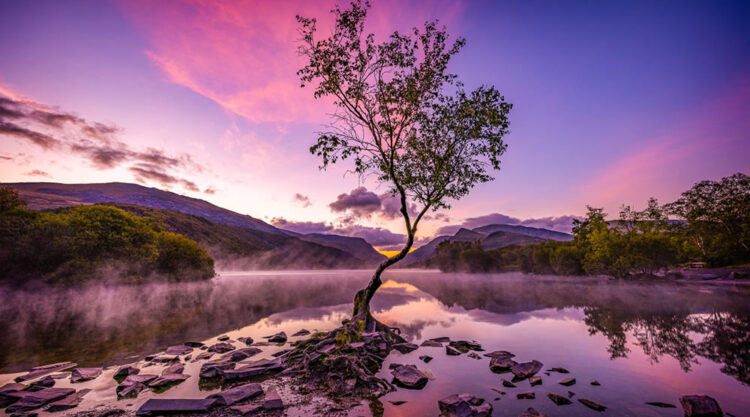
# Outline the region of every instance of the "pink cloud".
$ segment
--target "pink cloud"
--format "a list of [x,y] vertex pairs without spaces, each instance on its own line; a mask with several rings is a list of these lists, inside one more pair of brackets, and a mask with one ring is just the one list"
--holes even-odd
[[642,203],[650,196],[673,197],[696,181],[715,176],[731,175],[725,168],[727,160],[741,155],[750,156],[750,119],[746,118],[750,111],[750,80],[740,80],[735,88],[717,96],[715,100],[702,104],[667,132],[641,141],[642,145],[635,150],[614,161],[591,181],[580,187],[586,201],[596,206]]
[[[319,122],[329,108],[313,102],[311,90],[300,88],[296,72],[304,63],[296,52],[298,35],[295,15],[318,17],[320,33],[325,34],[330,30],[332,1],[314,2],[301,0],[268,2],[250,1],[219,2],[206,0],[164,1],[141,0],[130,2],[120,1],[120,7],[149,44],[146,54],[171,82],[181,85],[209,98],[228,110],[256,123]],[[389,32],[397,28],[404,30],[432,18],[438,18],[450,26],[463,8],[460,3],[444,0],[422,4],[412,1],[387,0],[376,2],[371,11],[371,30],[377,33]]]

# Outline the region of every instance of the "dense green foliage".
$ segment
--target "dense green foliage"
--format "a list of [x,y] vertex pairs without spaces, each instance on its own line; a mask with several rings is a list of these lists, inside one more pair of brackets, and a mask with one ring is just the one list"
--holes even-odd
[[718,181],[702,181],[684,193],[676,202],[661,206],[652,197],[643,211],[634,210],[629,206],[622,206],[617,221],[607,221],[602,209],[589,207],[585,218],[574,222],[574,239],[569,242],[546,242],[523,246],[510,246],[495,250],[484,251],[477,242],[441,242],[431,263],[444,271],[495,272],[514,270],[545,274],[605,274],[620,278],[652,276],[671,267],[690,262],[704,262],[709,266],[717,267],[750,262],[750,176],[738,173]]
[[99,205],[74,207],[52,211],[35,211],[23,209],[16,196],[16,204],[3,202],[3,209],[0,213],[0,280],[21,281],[39,279],[54,283],[76,283],[97,277],[120,281],[137,282],[157,277],[178,281],[208,279],[214,275],[213,260],[204,249],[188,238],[164,231],[157,223],[139,217],[115,207]]

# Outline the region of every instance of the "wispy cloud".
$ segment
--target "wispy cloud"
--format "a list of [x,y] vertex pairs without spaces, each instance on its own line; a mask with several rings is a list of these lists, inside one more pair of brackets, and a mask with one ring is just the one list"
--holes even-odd
[[311,207],[312,203],[309,197],[305,195],[299,193],[295,193],[292,199],[293,203],[299,204],[300,205],[304,208]]
[[25,173],[26,175],[31,176],[35,176],[50,177],[50,176],[47,172],[40,170],[36,169]]

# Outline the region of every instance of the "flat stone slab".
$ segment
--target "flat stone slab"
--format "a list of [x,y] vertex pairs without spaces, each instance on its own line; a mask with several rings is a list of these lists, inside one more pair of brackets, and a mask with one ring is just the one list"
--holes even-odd
[[558,380],[558,384],[566,386],[571,386],[576,384],[576,379],[574,378],[566,378],[559,381]]
[[50,412],[54,412],[61,411],[73,408],[78,406],[81,402],[86,394],[92,390],[89,389],[83,389],[72,394],[60,400],[55,401],[49,404],[45,409],[45,411]]
[[528,392],[518,393],[516,396],[517,399],[535,399],[535,392],[532,391]]
[[102,372],[102,368],[74,368],[71,374],[70,382],[75,383],[87,381],[92,380],[98,377]]
[[596,411],[603,412],[607,409],[607,407],[603,405],[587,399],[578,399],[579,402],[585,406]]
[[73,368],[77,366],[77,364],[73,362],[61,362],[52,364],[35,367],[30,369],[28,373],[24,375],[15,378],[15,382],[21,382],[31,380],[50,373],[57,372],[68,369]]
[[226,405],[224,406],[232,405],[238,402],[259,396],[264,392],[260,384],[255,383],[241,385],[209,396],[206,398],[215,400],[218,405]]
[[418,347],[417,345],[412,343],[398,343],[400,344],[396,344],[392,345],[392,348],[401,353],[404,354],[411,352],[419,348]]
[[488,417],[492,415],[492,405],[483,399],[467,393],[461,393],[446,397],[438,401],[438,404],[442,417]]
[[449,346],[453,347],[463,353],[467,353],[470,350],[479,351],[483,350],[480,344],[474,341],[458,340],[460,341],[450,341]]
[[248,404],[246,405],[239,405],[230,407],[230,409],[238,413],[243,416],[248,415],[254,415],[259,413],[264,407],[260,404]]
[[28,388],[28,385],[23,384],[19,383],[9,383],[0,387],[0,395],[3,395],[7,393],[12,393],[20,391],[22,391]]
[[120,367],[119,367],[117,371],[114,373],[113,378],[118,379],[127,377],[128,375],[132,375],[140,373],[140,369],[132,365],[125,365]]
[[237,349],[232,345],[233,344],[222,342],[214,344],[209,347],[208,348],[208,352],[217,353],[225,353]]
[[426,363],[429,363],[433,358],[427,355],[421,355],[423,356],[419,356],[419,359]]
[[422,342],[420,346],[423,347],[443,347],[443,344],[437,341],[431,340],[427,340],[423,342]]
[[652,406],[663,408],[676,408],[676,405],[668,403],[660,402],[646,402],[645,404]]
[[185,345],[174,345],[176,346],[171,346],[166,349],[165,353],[169,355],[184,355],[189,354],[193,352],[193,348]]
[[529,378],[537,373],[542,369],[543,365],[541,362],[534,360],[530,362],[525,362],[514,365],[510,369],[516,378],[521,379]]
[[462,352],[459,350],[451,346],[446,346],[446,354],[450,356],[457,356],[461,355]]
[[541,377],[539,376],[534,376],[528,379],[531,386],[541,385],[542,383],[543,382]]
[[688,395],[680,397],[680,402],[684,410],[687,417],[720,417],[724,415],[717,401],[712,397],[704,395]]
[[56,401],[74,393],[76,389],[68,388],[45,388],[38,391],[19,391],[5,394],[5,397],[18,398],[17,402],[6,408],[6,413],[14,413],[20,411],[29,411],[40,407],[50,402]]
[[512,358],[516,356],[512,353],[507,351],[501,350],[497,351],[494,351],[489,353],[485,353],[483,356],[491,358],[501,357],[505,357]]
[[509,356],[497,356],[491,358],[489,365],[490,370],[494,373],[504,373],[510,371],[512,367],[518,363]]
[[231,352],[226,354],[222,359],[230,360],[236,362],[243,360],[256,355],[262,352],[262,350],[256,347],[245,347],[247,348],[242,348]]
[[139,383],[134,383],[122,387],[120,390],[121,385],[117,387],[116,392],[118,399],[133,398],[137,397],[140,392],[146,388],[145,384]]
[[235,362],[210,362],[202,364],[200,372],[200,378],[213,378],[217,377],[221,375],[223,371],[230,370],[235,368]]
[[555,372],[563,374],[567,374],[570,373],[567,369],[559,367],[553,367],[555,368],[551,368],[547,371],[551,372]]
[[168,414],[206,413],[216,404],[216,400],[212,399],[148,399],[136,412],[136,416],[152,416]]
[[180,362],[178,362],[170,365],[162,371],[161,375],[177,374],[181,374],[184,370],[184,364]]
[[573,404],[571,400],[563,396],[553,393],[548,393],[550,392],[546,393],[547,397],[554,403],[557,405],[566,405]]
[[56,381],[52,376],[48,375],[45,377],[31,383],[29,389],[29,390],[34,391],[44,388],[48,388],[55,385]]
[[282,400],[275,388],[270,387],[267,391],[265,395],[263,408],[267,410],[275,410],[284,408]]
[[421,389],[428,383],[428,377],[420,371],[419,371],[415,365],[403,365],[390,370],[394,378],[393,380],[396,385],[410,389]]
[[190,376],[179,373],[173,373],[171,374],[164,375],[154,380],[150,381],[147,385],[152,388],[161,388],[180,383],[187,379]]
[[151,359],[152,362],[159,363],[167,363],[176,362],[180,360],[178,356],[172,355],[161,355]]
[[505,379],[502,379],[501,381],[503,386],[509,388],[515,388],[516,386],[514,383]]
[[220,373],[225,380],[241,380],[261,376],[282,370],[284,366],[282,362],[278,360],[272,361],[263,361],[268,363],[257,364],[253,364],[237,369],[225,370]]
[[519,417],[546,417],[546,416],[535,409],[531,407],[529,407],[529,408],[519,415]]

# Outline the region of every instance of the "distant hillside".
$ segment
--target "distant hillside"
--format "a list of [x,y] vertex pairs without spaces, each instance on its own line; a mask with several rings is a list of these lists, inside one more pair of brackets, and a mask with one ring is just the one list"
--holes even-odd
[[28,204],[29,209],[52,209],[71,206],[110,203],[137,214],[160,217],[170,231],[186,235],[207,249],[216,260],[219,268],[229,267],[267,269],[290,268],[349,268],[370,267],[380,262],[384,258],[363,239],[332,235],[302,235],[277,228],[251,216],[239,214],[212,204],[206,201],[161,190],[127,183],[75,184],[47,183],[8,183],[4,184],[13,187]]
[[525,245],[537,243],[549,240],[560,241],[568,241],[572,239],[572,235],[546,229],[537,228],[514,225],[496,224],[472,229],[462,228],[452,236],[440,236],[407,255],[403,262],[403,266],[425,266],[434,255],[439,244],[444,241],[459,242],[468,242],[479,241],[484,250],[497,249],[512,245]]

